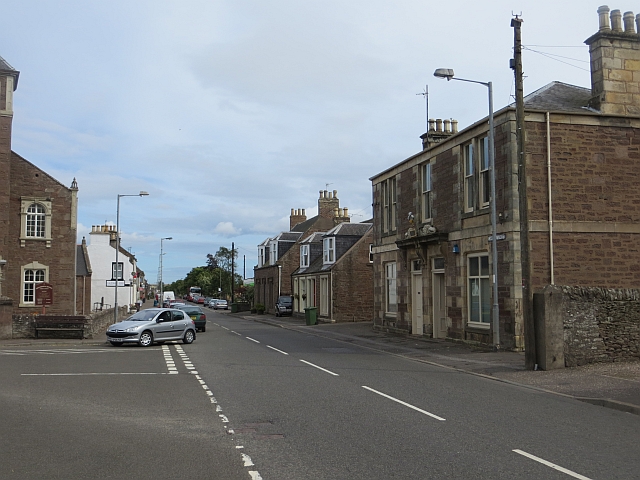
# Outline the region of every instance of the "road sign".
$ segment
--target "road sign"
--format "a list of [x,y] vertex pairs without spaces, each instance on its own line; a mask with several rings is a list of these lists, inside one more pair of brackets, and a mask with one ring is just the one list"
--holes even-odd
[[[496,235],[496,241],[504,240],[506,239],[506,235],[504,234],[500,234]],[[493,241],[493,235],[492,235],[488,237],[488,241],[491,242]]]
[[[116,280],[106,280],[106,286],[109,287],[116,287]],[[130,284],[126,284],[124,280],[119,280],[118,283],[118,287],[126,287],[130,286]]]
[[36,285],[35,288],[35,304],[39,306],[53,305],[53,286],[48,283],[44,282]]

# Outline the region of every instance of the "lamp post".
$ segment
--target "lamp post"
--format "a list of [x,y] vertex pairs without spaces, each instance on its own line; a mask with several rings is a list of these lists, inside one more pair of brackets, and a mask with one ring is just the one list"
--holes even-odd
[[120,275],[119,262],[118,264],[119,256],[120,240],[119,227],[120,205],[120,198],[130,196],[148,196],[149,193],[145,191],[140,191],[139,194],[117,194],[117,211],[116,234],[116,245],[115,268],[115,282],[114,309],[114,322],[117,323],[118,319],[118,284]]
[[163,237],[165,238],[161,238],[161,244],[160,265],[160,286],[159,284],[160,290],[160,307],[162,308],[164,302],[163,297],[163,272],[162,274],[163,266],[163,241],[166,240],[172,240],[172,237]]
[[492,82],[484,82],[459,78],[455,77],[453,69],[441,69],[435,69],[434,76],[438,78],[445,78],[449,81],[456,80],[484,85],[488,88],[489,116],[489,156],[490,172],[491,194],[491,214],[492,236],[492,255],[493,277],[493,340],[494,348],[499,349],[500,344],[499,323],[498,284],[497,236],[497,226],[495,176],[494,128],[493,101],[493,95]]

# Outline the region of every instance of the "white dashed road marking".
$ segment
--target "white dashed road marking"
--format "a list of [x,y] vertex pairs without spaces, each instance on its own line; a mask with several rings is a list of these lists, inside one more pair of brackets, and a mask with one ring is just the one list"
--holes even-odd
[[307,361],[300,359],[300,361],[313,367],[323,371],[330,374],[334,376],[339,376],[339,374],[335,373],[323,368],[316,365]]
[[588,477],[586,477],[577,473],[557,465],[518,449],[514,449],[513,452],[517,453],[540,463],[573,477],[582,480],[592,480]]
[[429,416],[433,418],[441,421],[445,421],[445,419],[426,411],[407,403],[400,400],[378,391],[366,386],[361,387],[365,389],[396,402],[412,409]]
[[288,353],[271,346],[267,345],[266,344],[267,348],[269,348],[278,352],[285,355],[289,355]]

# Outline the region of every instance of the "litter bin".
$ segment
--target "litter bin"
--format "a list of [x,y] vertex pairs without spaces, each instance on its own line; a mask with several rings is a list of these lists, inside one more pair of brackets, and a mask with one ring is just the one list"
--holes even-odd
[[236,303],[231,303],[231,313],[237,313],[238,311],[238,304]]
[[316,325],[317,323],[317,307],[308,307],[306,308],[305,309],[305,315],[306,325]]

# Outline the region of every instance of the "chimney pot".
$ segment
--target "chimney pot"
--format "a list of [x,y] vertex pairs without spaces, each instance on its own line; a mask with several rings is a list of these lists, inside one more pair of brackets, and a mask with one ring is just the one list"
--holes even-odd
[[629,11],[624,13],[624,18],[623,16],[624,23],[624,27],[625,33],[630,34],[634,34],[636,33],[635,29],[634,20],[635,17],[633,11]]
[[333,190],[333,197],[336,198],[337,198],[338,193],[337,190]]
[[445,119],[447,120],[444,120],[444,132],[446,133],[450,133],[451,131],[450,129],[451,123],[449,119]]
[[451,122],[452,129],[452,133],[457,133],[458,131],[458,121],[452,119]]
[[438,132],[442,132],[442,119],[436,119],[436,131]]
[[619,33],[623,32],[622,21],[622,15],[620,10],[616,9],[611,11],[611,19],[612,31],[618,33]]
[[435,127],[436,121],[435,119],[430,119],[428,120],[429,126],[429,131],[435,131]]
[[334,207],[333,211],[334,213],[334,217],[338,217],[339,216],[338,207]]
[[611,30],[609,19],[609,14],[610,8],[606,5],[604,5],[599,7],[597,11],[599,15],[599,31],[607,31]]
[[322,198],[328,198],[328,192],[329,191],[325,190],[324,189]]
[[291,213],[292,217],[294,214],[294,210],[295,209],[291,208]]
[[305,216],[306,214],[306,209],[302,209],[302,215]]
[[344,217],[348,217],[348,208],[345,207],[343,211],[344,213]]

